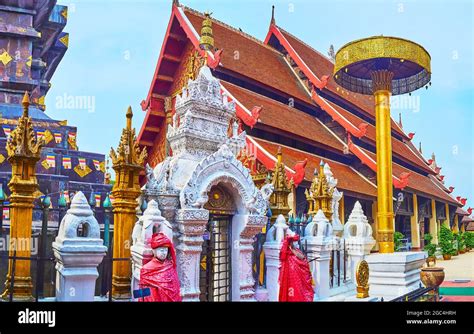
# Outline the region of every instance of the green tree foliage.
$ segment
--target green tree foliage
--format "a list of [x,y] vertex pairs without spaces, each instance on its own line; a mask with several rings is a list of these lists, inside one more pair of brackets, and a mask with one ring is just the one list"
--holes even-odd
[[433,237],[431,234],[425,234],[424,237],[425,242],[426,240],[426,245],[424,246],[424,250],[428,252],[428,256],[430,257],[435,256],[436,249],[436,245],[432,243]]
[[443,225],[441,225],[440,233],[439,235],[440,239],[439,244],[441,251],[443,255],[453,255],[456,253],[456,249],[454,247],[454,237],[452,231],[447,227]]

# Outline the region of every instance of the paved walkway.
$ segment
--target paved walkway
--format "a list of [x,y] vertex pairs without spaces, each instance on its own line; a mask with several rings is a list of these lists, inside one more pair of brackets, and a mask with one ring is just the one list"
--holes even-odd
[[442,260],[438,260],[436,265],[445,269],[445,280],[440,288],[440,295],[442,295],[442,301],[446,302],[455,301],[465,301],[474,302],[474,249],[470,252],[452,257],[452,259],[447,261]]
[[436,266],[443,267],[445,268],[445,281],[452,281],[458,279],[469,279],[474,281],[474,249],[469,252],[464,254],[460,254],[451,258],[451,260],[443,261],[445,260],[437,260]]

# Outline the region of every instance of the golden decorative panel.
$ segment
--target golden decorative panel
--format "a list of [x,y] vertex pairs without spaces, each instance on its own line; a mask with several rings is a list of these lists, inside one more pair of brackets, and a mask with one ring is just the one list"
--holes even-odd
[[84,168],[81,168],[79,164],[74,167],[74,171],[82,178],[86,176],[91,172],[92,172],[91,168],[87,165],[86,164]]
[[349,65],[364,60],[379,58],[397,58],[411,61],[421,66],[431,73],[431,68],[430,64],[431,58],[428,52],[420,45],[408,40],[394,37],[376,36],[357,40],[346,44],[340,48],[336,55],[336,60],[334,68],[334,74]]
[[368,264],[364,259],[357,264],[356,271],[357,294],[357,298],[365,298],[369,297],[368,290],[369,292],[369,268]]

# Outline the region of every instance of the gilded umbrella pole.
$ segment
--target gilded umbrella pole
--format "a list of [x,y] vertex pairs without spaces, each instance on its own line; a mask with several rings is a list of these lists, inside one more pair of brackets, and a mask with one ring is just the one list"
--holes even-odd
[[378,227],[379,252],[384,253],[394,253],[394,223],[393,200],[392,175],[392,159],[391,136],[390,100],[391,90],[391,81],[393,77],[393,73],[386,70],[372,71],[372,81],[374,93],[376,124],[376,149],[377,171],[377,195],[378,199],[377,203],[378,209],[377,215]]
[[[22,101],[23,109],[23,115],[19,118],[17,127],[12,132],[6,146],[8,156],[7,160],[12,165],[12,176],[8,185],[11,192],[10,199],[10,233],[9,256],[26,257],[31,257],[31,248],[32,214],[35,200],[38,190],[38,185],[36,177],[36,165],[40,158],[41,148],[44,143],[43,139],[37,141],[29,113],[29,107],[30,103],[27,91]],[[16,260],[14,269],[13,260],[9,260],[7,278],[5,285],[5,290],[2,295],[2,299],[9,299],[11,292],[14,301],[33,301],[30,267],[31,261],[27,260]],[[13,268],[14,271],[13,290],[12,285]]]
[[122,259],[129,259],[131,255],[130,251],[132,230],[136,220],[136,208],[138,204],[137,199],[141,193],[139,181],[140,172],[144,169],[143,165],[147,155],[145,147],[142,152],[138,145],[134,128],[132,128],[132,120],[133,114],[130,106],[126,114],[127,121],[126,128],[123,129],[119,145],[116,152],[112,147],[110,154],[116,176],[116,181],[112,189],[112,194],[115,198],[113,206],[114,222],[114,233],[113,256],[116,260],[113,263],[112,278],[112,297],[117,300],[124,299],[130,299],[131,266],[130,261]]
[[377,182],[377,205],[378,231],[377,236],[380,253],[394,253],[394,230],[392,158],[391,135],[390,96],[409,93],[427,84],[431,79],[430,55],[423,47],[413,42],[404,39],[393,37],[375,36],[354,41],[343,46],[336,54],[334,70],[334,79],[341,86],[346,89],[357,93],[374,96],[375,104],[376,130]]

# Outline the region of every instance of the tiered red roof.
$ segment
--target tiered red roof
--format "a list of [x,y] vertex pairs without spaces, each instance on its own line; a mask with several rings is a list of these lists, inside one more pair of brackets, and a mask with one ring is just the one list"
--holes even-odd
[[[346,137],[324,125],[315,115],[323,111],[327,113],[346,131],[375,147],[375,127],[368,123],[375,123],[373,98],[339,89],[332,77],[333,63],[327,58],[284,30],[272,23],[266,40],[262,42],[213,18],[213,32],[216,48],[222,50],[218,66],[213,70],[228,81],[230,77],[234,83],[221,80],[222,89],[230,94],[229,98],[237,103],[237,116],[246,124],[268,133],[273,133],[331,151],[343,157],[343,153],[348,153],[345,143]],[[172,14],[149,93],[142,105],[147,114],[138,138],[142,145],[152,146],[153,138],[157,138],[153,128],[157,126],[157,119],[164,116],[163,98],[171,94],[170,89],[184,49],[189,43],[203,55],[204,51],[199,49],[199,33],[204,15],[186,7],[173,6]],[[395,186],[402,188],[407,184],[410,188],[451,203],[459,204],[448,194],[442,183],[395,163],[393,169]],[[392,120],[392,131],[395,135],[392,142],[394,156],[413,168],[425,174],[435,174],[398,124]],[[341,189],[375,196],[374,186],[350,166],[337,162],[332,162],[335,177],[339,179]],[[286,147],[283,153],[288,152],[287,163],[290,169],[299,160],[308,159],[306,179],[311,179],[313,167],[319,164],[320,156]],[[317,100],[303,85],[280,51],[288,52],[316,87]],[[375,154],[349,142],[349,150],[361,161],[376,171]],[[302,111],[261,94],[294,99],[307,110]],[[267,153],[259,155],[276,154],[276,144],[253,137]],[[253,110],[262,106],[258,123],[248,122],[248,118],[254,117]],[[321,93],[331,97],[340,103],[344,102],[350,110],[327,100]],[[286,50],[277,50],[269,45],[275,42],[276,37]],[[411,174],[408,184],[400,174]],[[208,52],[208,57],[215,61],[214,55]],[[259,93],[250,90],[257,88]]]

